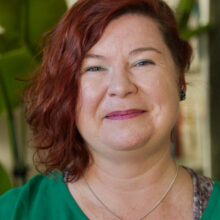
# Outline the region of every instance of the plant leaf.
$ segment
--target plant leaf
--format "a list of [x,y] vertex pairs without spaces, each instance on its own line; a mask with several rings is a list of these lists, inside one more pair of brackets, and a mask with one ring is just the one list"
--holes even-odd
[[206,32],[210,29],[211,25],[212,24],[208,24],[206,25],[201,25],[197,27],[192,29],[192,28],[190,29],[188,28],[184,30],[182,30],[181,35],[185,40],[187,40],[191,38],[191,37],[198,36]]
[[[1,77],[4,83],[4,86],[8,96],[10,104],[12,108],[16,107],[19,103],[21,94],[23,89],[26,84],[26,82],[20,80],[24,80],[27,79],[27,74],[31,72],[36,66],[36,64],[32,57],[31,53],[26,49],[28,48],[23,47],[6,53],[0,57],[0,71]],[[0,114],[3,110],[5,105],[4,104],[5,98],[2,92],[0,92]]]
[[21,0],[0,0],[0,25],[4,28],[5,32],[5,34],[10,41],[19,41],[20,37],[20,11]]
[[12,188],[12,184],[10,179],[9,176],[6,171],[2,165],[1,163],[0,166],[0,195],[1,195],[8,190]]
[[178,3],[176,10],[176,15],[177,21],[179,25],[180,29],[184,29],[187,25],[192,11],[194,6],[197,1],[198,0],[180,0]]
[[1,34],[0,37],[0,53],[4,53],[15,48],[19,47],[18,41],[13,40],[8,38],[5,34]]
[[54,26],[58,21],[67,9],[67,5],[65,0],[30,0],[29,3],[29,39],[32,44],[33,45],[38,44],[41,37],[43,33],[44,33]]

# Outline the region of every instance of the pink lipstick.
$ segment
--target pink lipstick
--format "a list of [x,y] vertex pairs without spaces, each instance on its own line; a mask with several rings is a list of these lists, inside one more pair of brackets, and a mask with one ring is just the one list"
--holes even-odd
[[135,109],[130,109],[132,110],[118,111],[112,112],[108,114],[107,114],[105,118],[111,120],[121,120],[130,119],[138,116],[143,114],[146,111]]

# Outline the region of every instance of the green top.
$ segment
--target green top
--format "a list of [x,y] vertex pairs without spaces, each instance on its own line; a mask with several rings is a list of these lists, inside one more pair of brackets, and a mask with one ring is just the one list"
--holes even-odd
[[214,183],[214,187],[211,195],[206,208],[201,219],[202,220],[216,220],[220,219],[220,182],[216,181]]
[[48,177],[41,175],[37,175],[28,181],[25,185],[21,187],[15,188],[7,192],[0,197],[0,220],[70,220],[88,220],[88,219],[79,207],[76,202],[71,195],[67,188],[63,179],[60,175],[55,174],[57,178],[53,176]]
[[[15,188],[9,191],[0,197],[0,219],[3,220],[48,220],[46,219],[55,220],[66,220],[71,219],[84,220],[88,220],[88,219],[77,204],[73,198],[68,190],[62,177],[56,174],[57,180],[54,176],[47,177],[42,175],[38,175],[29,180],[23,187]],[[215,181],[214,187],[206,209],[201,220],[215,220],[220,219],[220,182]]]

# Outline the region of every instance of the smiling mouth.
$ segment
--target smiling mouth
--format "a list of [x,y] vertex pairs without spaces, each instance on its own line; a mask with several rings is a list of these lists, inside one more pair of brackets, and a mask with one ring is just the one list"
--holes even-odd
[[108,114],[107,114],[105,118],[111,120],[122,120],[129,119],[140,116],[141,115],[145,113],[146,111],[134,109],[130,109],[132,110],[120,111],[118,111],[112,112]]

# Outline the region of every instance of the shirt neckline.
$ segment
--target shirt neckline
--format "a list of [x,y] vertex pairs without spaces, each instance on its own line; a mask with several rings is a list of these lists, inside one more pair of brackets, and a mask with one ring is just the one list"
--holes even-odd
[[[210,196],[207,206],[204,211],[199,213],[201,217],[197,218],[196,215],[196,209],[199,209],[196,204],[195,193],[198,193],[199,190],[197,186],[199,184],[198,181],[198,174],[197,174],[191,169],[187,167],[183,166],[182,167],[187,170],[190,175],[192,179],[193,185],[193,194],[194,192],[193,199],[193,219],[195,220],[199,219],[201,220],[205,220],[207,215],[206,213],[209,213],[213,208],[214,201],[216,200],[215,194],[216,189],[215,188],[216,182],[214,181],[213,189]],[[62,183],[62,187],[61,187],[66,196],[65,197],[70,205],[70,207],[74,206],[74,210],[75,210],[82,220],[89,220],[89,219],[82,210],[71,194],[67,186],[65,180],[65,176],[63,179],[63,176],[58,174],[58,178],[60,179]],[[211,203],[212,205],[209,204]]]
[[74,208],[74,213],[75,211],[80,218],[80,220],[89,220],[89,219],[82,210],[71,194],[62,176],[63,175],[57,175],[60,181],[61,185],[61,190],[62,190],[64,194],[63,194],[65,199],[68,203],[72,209],[73,210]]

